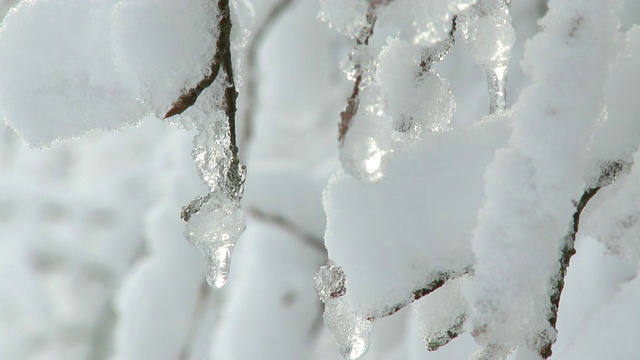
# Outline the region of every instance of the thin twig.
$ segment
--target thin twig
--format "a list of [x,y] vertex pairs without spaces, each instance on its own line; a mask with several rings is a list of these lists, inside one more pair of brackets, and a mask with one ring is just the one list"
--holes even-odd
[[[201,93],[207,88],[213,84],[217,77],[222,66],[225,71],[230,63],[230,39],[231,21],[228,0],[219,0],[217,4],[220,17],[218,25],[219,31],[218,37],[216,43],[215,53],[211,62],[210,69],[210,73],[201,80],[194,88],[187,90],[173,103],[171,109],[165,115],[165,119],[182,113],[195,104]],[[224,64],[225,60],[229,60],[229,64]],[[233,73],[228,71],[227,77]]]
[[[356,76],[352,93],[348,99],[346,108],[340,114],[341,120],[339,124],[339,142],[342,144],[347,133],[351,125],[351,123],[358,110],[359,104],[359,94],[362,81],[365,70],[361,62],[357,62],[354,66],[356,71]],[[363,28],[360,35],[356,40],[356,49],[361,46],[368,46],[370,37],[373,35],[375,24],[377,19],[376,10],[378,6],[388,3],[388,1],[380,0],[370,1],[366,16],[366,24]]]
[[[576,209],[573,215],[571,231],[564,237],[564,245],[561,251],[560,262],[560,268],[555,280],[550,298],[552,312],[549,317],[549,324],[556,330],[560,299],[565,283],[565,279],[572,256],[576,254],[575,246],[575,242],[579,227],[579,223],[582,212],[588,203],[597,193],[602,188],[612,183],[616,180],[618,174],[625,166],[624,162],[617,161],[609,164],[603,170],[597,184],[593,187],[586,190],[576,204]],[[541,347],[539,353],[544,359],[551,358],[553,341],[549,341]]]
[[258,55],[258,51],[269,29],[275,24],[277,20],[293,2],[292,0],[280,0],[276,5],[271,8],[269,13],[266,18],[254,32],[253,39],[248,46],[246,58],[247,64],[247,72],[244,76],[246,80],[246,87],[245,91],[247,107],[244,118],[241,145],[249,141],[253,135],[254,120],[257,102],[257,83],[255,73],[257,67]]
[[326,250],[323,244],[323,239],[315,236],[306,232],[289,220],[281,216],[268,213],[256,208],[252,208],[245,210],[248,214],[260,220],[272,223],[291,233],[296,237],[303,241],[303,243],[316,250],[326,255]]
[[420,288],[413,291],[411,298],[404,302],[390,308],[381,314],[379,315],[369,317],[368,319],[372,321],[376,319],[392,315],[414,302],[430,294],[443,286],[449,281],[472,272],[472,268],[467,268],[461,273],[440,273],[436,278]]

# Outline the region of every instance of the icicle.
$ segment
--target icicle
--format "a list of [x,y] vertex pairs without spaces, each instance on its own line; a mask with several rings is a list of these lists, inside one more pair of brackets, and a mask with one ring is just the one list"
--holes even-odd
[[501,345],[491,344],[486,346],[485,346],[471,357],[472,360],[506,360],[511,354],[515,349],[507,347]]
[[490,102],[490,113],[506,110],[506,79],[510,54],[515,41],[515,31],[511,24],[511,17],[509,13],[509,1],[503,0],[484,0],[473,6],[471,15],[467,15],[467,22],[463,26],[463,32],[468,43],[470,52],[475,61],[482,69],[487,79]]
[[201,97],[203,103],[196,113],[181,119],[182,123],[196,127],[198,132],[194,138],[192,154],[200,175],[209,188],[209,194],[203,197],[198,197],[182,209],[182,219],[186,221],[185,237],[203,252],[207,263],[207,281],[212,286],[218,288],[224,285],[228,275],[232,253],[236,242],[246,227],[245,219],[240,206],[246,170],[238,161],[235,146],[232,142],[232,135],[227,115],[220,105],[224,103],[224,91],[230,84],[220,76],[210,88],[206,90]]
[[207,261],[207,280],[210,285],[217,288],[222,287],[225,283],[228,275],[231,257],[235,243],[246,227],[244,216],[240,208],[239,199],[230,198],[223,194],[213,194],[200,208],[197,212],[191,215],[186,227],[185,236],[189,241],[203,252]]
[[370,340],[370,333],[374,322],[353,312],[344,296],[346,292],[345,283],[345,277],[340,267],[330,260],[326,265],[322,267],[314,279],[314,281],[319,298],[325,305],[325,310],[323,316],[325,324],[332,334],[339,348],[341,354],[343,358],[351,360],[357,359],[364,355],[368,348]]
[[373,322],[363,317],[359,317],[352,312],[344,297],[329,299],[325,302],[325,311],[323,317],[325,324],[332,334],[340,350],[341,355],[346,359],[352,360],[357,359],[364,355],[368,349]]

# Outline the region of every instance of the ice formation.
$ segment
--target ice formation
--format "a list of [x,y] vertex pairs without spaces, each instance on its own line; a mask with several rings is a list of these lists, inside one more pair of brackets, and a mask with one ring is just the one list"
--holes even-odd
[[368,350],[370,338],[370,333],[373,326],[373,321],[363,316],[356,313],[349,304],[348,297],[346,294],[346,280],[343,271],[331,259],[326,265],[322,266],[314,279],[316,290],[320,299],[325,305],[323,317],[325,324],[332,334],[339,348],[341,355],[346,359],[354,360],[360,358]]
[[[345,5],[343,10],[333,2],[325,0],[321,18],[356,40],[356,46],[344,66],[348,78],[354,81],[354,89],[341,116],[339,136],[341,144],[340,151],[341,164],[347,173],[361,180],[372,182],[378,181],[384,177],[386,165],[393,154],[407,143],[418,139],[426,133],[449,130],[455,104],[447,83],[433,71],[432,64],[443,59],[453,45],[456,15],[472,3],[468,1],[436,1],[432,2],[414,1],[356,1],[358,12]],[[358,19],[347,23],[361,25],[359,30],[345,29],[345,17]]]
[[227,40],[227,52],[231,51],[229,26],[219,32],[218,23],[224,13],[230,23],[229,9],[216,9],[211,1],[198,0],[185,3],[177,0],[107,1],[101,3],[72,0],[21,2],[3,21],[0,31],[0,110],[8,123],[32,146],[44,146],[63,138],[76,137],[95,129],[111,130],[139,123],[148,113],[160,117],[186,90],[199,86],[202,79],[220,74],[215,90],[203,93],[211,99],[201,100],[198,108],[175,122],[186,128],[195,128],[199,131],[194,140],[193,156],[201,176],[210,189],[208,196],[196,199],[183,210],[183,220],[189,220],[185,236],[202,250],[209,263],[208,278],[211,284],[221,287],[226,278],[233,245],[245,226],[239,205],[245,168],[238,163],[234,129],[228,126],[236,106],[229,104],[232,85],[231,64],[218,64],[218,74],[211,63],[219,39]]
[[345,359],[354,360],[359,358],[365,354],[369,346],[370,338],[370,333],[374,322],[354,313],[345,297],[339,298],[325,300],[325,309],[323,317],[326,326],[331,331],[338,346],[341,354]]
[[478,0],[468,11],[461,16],[461,29],[467,41],[470,53],[474,60],[482,69],[487,79],[490,103],[490,113],[506,110],[506,80],[511,50],[515,42],[515,32],[511,24],[511,17],[509,12],[510,0]]
[[202,93],[195,108],[188,109],[178,120],[183,126],[196,128],[198,132],[194,138],[192,154],[200,175],[209,189],[209,194],[195,199],[182,209],[182,217],[187,223],[185,233],[185,237],[202,251],[207,261],[207,280],[211,286],[218,288],[225,284],[228,274],[234,245],[246,227],[244,216],[240,207],[240,200],[242,196],[246,170],[237,158],[237,149],[234,142],[235,130],[230,127],[229,118],[230,114],[226,113],[227,99],[225,93],[232,85],[223,76],[219,76],[212,85]]

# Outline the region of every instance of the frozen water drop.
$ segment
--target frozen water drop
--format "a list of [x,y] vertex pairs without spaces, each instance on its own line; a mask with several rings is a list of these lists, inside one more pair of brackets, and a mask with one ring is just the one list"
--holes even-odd
[[494,344],[490,344],[485,346],[471,357],[471,359],[476,360],[506,360],[510,356],[514,349],[501,345]]
[[[494,13],[489,15],[481,16],[470,19],[466,27],[465,35],[469,46],[469,50],[476,63],[481,67],[486,76],[490,98],[490,112],[492,113],[506,109],[506,78],[511,51],[515,42],[515,31],[511,24],[511,18],[506,3],[501,6],[496,5],[492,12],[488,9],[480,9],[479,12]],[[502,4],[498,0],[497,4]]]
[[360,338],[354,338],[350,344],[344,348],[344,349],[341,353],[342,356],[348,359],[352,360],[357,359],[362,356],[367,351],[368,345],[365,340],[366,339]]
[[498,111],[506,110],[506,80],[507,66],[497,66],[485,71],[487,78],[489,91],[490,107],[490,113],[494,113]]
[[323,316],[325,324],[332,334],[339,348],[341,354],[343,358],[351,360],[357,359],[364,355],[368,349],[373,322],[353,312],[344,297],[329,299],[325,302],[325,311]]
[[226,282],[228,276],[231,258],[231,246],[222,246],[207,255],[207,281],[212,287],[221,288]]
[[320,300],[324,302],[330,298],[336,298],[344,295],[346,291],[345,284],[345,278],[344,273],[341,268],[336,265],[332,260],[329,260],[327,264],[322,266],[314,278],[314,284]]
[[185,233],[186,238],[204,253],[207,263],[207,281],[212,287],[220,288],[225,284],[229,271],[233,247],[245,228],[245,220],[239,204],[239,199],[222,196],[213,193],[197,202],[203,202],[196,212],[190,215]]
[[[372,137],[368,137],[358,140],[350,141],[349,134],[342,147],[340,153],[340,159],[344,170],[352,176],[360,180],[371,182],[375,182],[381,180],[384,176],[384,170],[387,160],[388,155],[392,149],[384,149],[378,141]],[[353,133],[356,131],[350,131]]]

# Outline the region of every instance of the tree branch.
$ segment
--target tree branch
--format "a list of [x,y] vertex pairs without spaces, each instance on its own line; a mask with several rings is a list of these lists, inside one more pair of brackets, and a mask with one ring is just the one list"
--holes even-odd
[[[607,164],[604,168],[596,185],[586,190],[576,204],[576,209],[573,215],[571,231],[564,237],[564,245],[561,251],[560,260],[560,268],[556,278],[552,290],[550,298],[552,312],[549,317],[549,324],[556,330],[560,298],[565,284],[565,279],[572,256],[576,254],[575,246],[575,242],[579,227],[580,215],[588,203],[597,193],[600,189],[609,185],[615,181],[617,176],[626,164],[620,161]],[[540,348],[539,354],[545,359],[551,357],[553,341],[549,341]]]
[[[359,104],[359,94],[362,81],[365,70],[362,66],[363,65],[359,60],[354,66],[356,72],[356,76],[352,93],[348,99],[346,108],[340,114],[341,120],[339,124],[339,142],[342,144],[347,133],[351,125],[351,123],[358,110]],[[356,40],[356,48],[360,46],[368,46],[370,37],[373,35],[375,24],[377,19],[376,10],[380,5],[385,5],[391,0],[370,0],[366,16],[366,24],[361,31],[361,35]]]
[[368,317],[368,320],[373,321],[373,320],[392,315],[414,302],[430,294],[445,285],[447,281],[454,279],[472,272],[472,268],[467,268],[461,273],[439,273],[434,280],[431,281],[422,287],[413,291],[412,296],[409,300],[392,307],[388,309],[380,315]]
[[246,210],[248,214],[260,220],[272,223],[282,228],[301,240],[310,247],[325,254],[326,250],[323,244],[322,238],[319,238],[306,232],[289,220],[281,216],[270,214],[256,208],[251,208]]
[[207,88],[212,85],[218,76],[222,67],[228,81],[228,85],[224,92],[225,104],[225,112],[227,116],[229,124],[231,143],[231,151],[237,159],[236,132],[235,127],[236,101],[238,94],[236,90],[233,75],[233,67],[231,57],[231,45],[230,41],[232,24],[229,4],[229,0],[218,0],[217,4],[220,17],[218,25],[219,33],[216,45],[216,50],[210,68],[210,74],[203,79],[193,88],[186,91],[173,103],[172,107],[165,115],[165,119],[182,113],[195,104],[200,94]]

